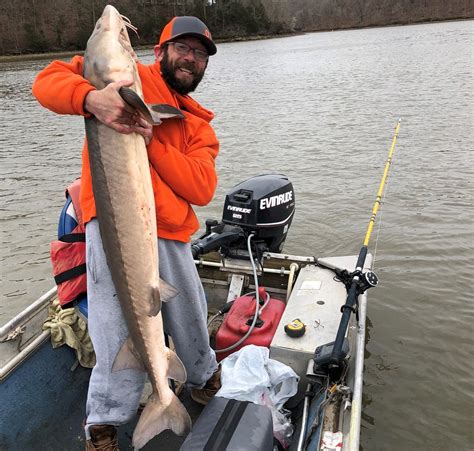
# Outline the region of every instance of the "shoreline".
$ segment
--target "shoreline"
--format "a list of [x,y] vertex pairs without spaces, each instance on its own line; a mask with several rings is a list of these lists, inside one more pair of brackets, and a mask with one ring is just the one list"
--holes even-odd
[[[409,22],[403,23],[394,23],[383,25],[374,25],[355,27],[348,27],[311,30],[300,31],[271,35],[240,36],[232,38],[215,39],[216,44],[222,43],[251,41],[273,39],[288,37],[298,36],[310,33],[320,33],[336,31],[343,31],[404,26],[429,24],[447,22],[460,22],[474,20],[474,18],[459,18],[457,19],[447,19]],[[4,55],[0,55],[0,63],[41,60],[55,59],[77,55],[83,55],[85,50],[65,50],[63,51],[55,51],[40,53],[31,53]],[[140,50],[153,48],[154,44],[135,45],[135,50]]]
[[[62,51],[55,51],[40,53],[30,53],[6,55],[0,55],[0,63],[38,60],[53,59],[77,55],[83,55],[86,50],[66,50]],[[240,42],[262,40],[296,36],[315,32],[317,31],[310,31],[306,32],[296,31],[293,33],[285,33],[273,35],[240,36],[232,38],[215,39],[215,44],[234,42]],[[134,46],[134,50],[141,50],[152,49],[155,44],[146,44]]]

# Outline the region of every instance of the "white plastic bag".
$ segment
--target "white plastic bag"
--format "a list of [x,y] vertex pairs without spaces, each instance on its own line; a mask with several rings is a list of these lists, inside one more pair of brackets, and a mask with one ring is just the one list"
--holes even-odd
[[230,399],[234,399],[242,401],[248,401],[261,405],[267,405],[270,409],[272,414],[274,435],[284,447],[288,446],[290,438],[293,432],[293,427],[288,418],[288,412],[281,408],[285,402],[296,393],[299,379],[295,372],[288,366],[269,358],[269,348],[252,345],[248,345],[224,359],[221,363],[222,370],[221,377],[222,386],[216,395]]
[[336,432],[324,431],[321,446],[321,451],[341,451],[343,446],[343,436],[342,432]]

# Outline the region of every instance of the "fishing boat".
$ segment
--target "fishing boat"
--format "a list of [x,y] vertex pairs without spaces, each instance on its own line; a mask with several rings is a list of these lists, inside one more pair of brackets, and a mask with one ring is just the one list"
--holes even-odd
[[[294,213],[294,194],[292,186],[286,177],[279,175],[266,175],[251,179],[235,187],[225,198],[223,222],[207,221],[207,232],[191,244],[195,261],[207,297],[210,315],[216,320],[225,307],[254,292],[284,306],[269,343],[270,357],[291,367],[299,377],[298,392],[285,406],[294,412],[295,429],[289,449],[302,450],[333,449],[323,440],[341,442],[334,449],[355,450],[359,448],[367,296],[365,290],[358,296],[357,315],[351,315],[349,324],[344,333],[342,352],[338,374],[334,377],[329,369],[341,317],[341,308],[347,297],[346,278],[356,270],[358,256],[319,257],[285,254],[282,249]],[[79,365],[76,353],[66,345],[52,349],[50,329],[43,329],[50,307],[58,296],[55,286],[0,329],[0,396],[2,400],[2,429],[0,437],[0,450],[33,450],[84,449],[82,428],[90,370]],[[149,442],[144,449],[179,449],[184,439],[166,431]],[[207,412],[191,400],[185,389],[180,396],[194,420]],[[127,450],[134,424],[119,428],[120,445]],[[87,318],[87,300],[83,299],[73,307],[80,317]],[[361,274],[370,274],[371,259],[369,254]],[[253,243],[246,249],[249,234],[247,230],[252,230]],[[246,209],[256,212],[256,216],[244,218]],[[282,446],[275,442],[275,450]]]
[[[268,348],[270,358],[293,369],[299,380],[295,392],[284,405],[288,420],[293,423],[291,437],[275,439],[271,423],[264,428],[264,418],[270,417],[264,404],[258,414],[230,399],[223,412],[215,409],[223,399],[218,394],[204,409],[193,401],[185,389],[179,396],[193,418],[193,427],[186,439],[166,430],[151,440],[143,449],[228,451],[247,450],[273,451],[287,448],[293,451],[359,450],[360,440],[365,335],[368,289],[377,285],[378,279],[371,270],[372,260],[368,245],[388,174],[401,120],[397,125],[363,245],[358,255],[335,256],[291,255],[284,253],[283,248],[295,210],[295,195],[292,184],[284,175],[272,174],[254,177],[236,186],[226,195],[221,221],[207,220],[205,233],[191,243],[191,249],[208,302],[210,339],[220,360],[251,344]],[[0,329],[0,398],[2,402],[2,428],[0,432],[0,450],[84,450],[83,424],[90,369],[79,365],[78,354],[67,346],[51,346],[51,328],[44,327],[58,298],[58,288],[54,287]],[[87,319],[87,296],[82,296],[67,310],[85,323]],[[134,422],[119,427],[119,444],[122,449],[129,449]],[[63,216],[59,225],[69,223],[70,232],[77,224],[74,220],[65,222]],[[69,198],[61,214],[72,214]]]

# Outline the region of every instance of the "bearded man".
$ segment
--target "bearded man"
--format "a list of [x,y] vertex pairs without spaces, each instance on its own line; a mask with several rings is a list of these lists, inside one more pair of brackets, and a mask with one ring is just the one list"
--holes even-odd
[[[214,352],[210,347],[207,331],[207,307],[203,289],[194,264],[189,243],[191,235],[199,229],[198,221],[191,205],[206,205],[213,197],[217,182],[214,162],[220,146],[210,123],[214,115],[187,95],[197,88],[206,70],[209,56],[216,53],[216,47],[205,24],[195,17],[183,16],[172,19],[163,30],[158,44],[154,49],[156,60],[151,66],[137,64],[143,90],[144,100],[147,104],[165,103],[179,108],[185,115],[185,120],[171,119],[153,128],[129,105],[124,102],[118,92],[121,87],[132,85],[127,81],[111,83],[101,90],[96,90],[83,76],[83,57],[75,56],[69,63],[54,61],[38,74],[33,86],[33,94],[43,106],[59,114],[73,114],[88,117],[94,115],[98,120],[120,133],[140,133],[146,141],[156,207],[160,276],[179,290],[179,294],[162,307],[164,328],[172,338],[176,351],[187,371],[187,385],[195,402],[206,404],[220,387],[220,375]],[[86,142],[83,151],[80,202],[83,220],[86,225],[86,253],[89,332],[93,342],[97,363],[92,372],[88,394],[85,425],[86,449],[118,450],[116,426],[130,421],[136,414],[145,380],[145,373],[134,369],[111,373],[113,361],[128,333],[106,261],[97,221]]]

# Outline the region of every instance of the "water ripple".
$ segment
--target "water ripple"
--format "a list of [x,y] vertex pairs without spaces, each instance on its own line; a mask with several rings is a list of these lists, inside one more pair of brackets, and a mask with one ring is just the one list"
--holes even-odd
[[[219,183],[215,199],[209,206],[197,210],[201,220],[221,217],[224,193],[242,179],[265,172],[285,173],[293,182],[296,193],[296,214],[287,242],[287,252],[318,255],[357,254],[361,246],[397,119],[401,116],[403,120],[383,208],[379,214],[380,231],[374,230],[370,246],[372,252],[377,242],[376,268],[381,280],[380,287],[370,293],[362,439],[363,449],[406,449],[427,450],[472,448],[473,363],[472,358],[474,305],[472,301],[474,264],[473,153],[473,110],[472,21],[311,34],[265,41],[221,44],[195,97],[216,112],[214,125],[222,145],[218,161]],[[0,323],[6,320],[53,286],[48,243],[54,239],[65,187],[80,174],[83,122],[79,117],[57,116],[42,109],[31,96],[31,82],[46,62],[28,61],[0,65],[1,121],[5,126],[0,129],[0,240],[1,286]],[[152,63],[152,52],[145,50],[137,52],[144,63]]]

